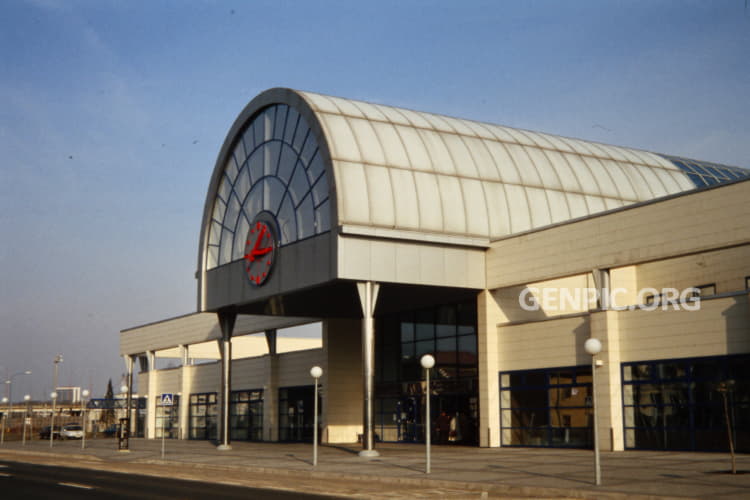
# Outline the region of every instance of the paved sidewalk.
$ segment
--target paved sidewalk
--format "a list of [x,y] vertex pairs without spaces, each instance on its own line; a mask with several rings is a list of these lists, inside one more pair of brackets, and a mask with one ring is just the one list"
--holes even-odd
[[[0,459],[154,475],[338,495],[347,498],[543,498],[750,498],[750,473],[734,475],[725,473],[730,467],[728,454],[631,451],[602,454],[602,487],[593,485],[593,452],[584,450],[509,448],[481,448],[433,446],[431,475],[424,474],[424,445],[379,444],[380,457],[373,459],[359,458],[357,445],[320,446],[318,468],[312,468],[312,445],[234,442],[229,451],[218,451],[211,442],[167,440],[165,460],[161,458],[161,440],[132,439],[129,453],[118,452],[113,439],[88,440],[84,451],[79,441],[56,442],[51,449],[48,442],[33,441],[22,446],[20,442],[7,442],[0,450]],[[737,470],[750,472],[750,455],[738,455]]]

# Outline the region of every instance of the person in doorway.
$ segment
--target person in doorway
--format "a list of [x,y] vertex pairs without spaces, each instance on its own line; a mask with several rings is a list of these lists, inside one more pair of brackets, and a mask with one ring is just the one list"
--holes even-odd
[[448,438],[450,442],[460,442],[462,439],[461,427],[461,423],[459,419],[459,414],[458,412],[450,419],[449,428],[449,438]]

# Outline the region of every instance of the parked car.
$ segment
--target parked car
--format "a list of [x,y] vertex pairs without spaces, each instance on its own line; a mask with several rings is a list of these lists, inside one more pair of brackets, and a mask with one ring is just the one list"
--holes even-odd
[[83,439],[83,429],[81,425],[74,423],[63,425],[61,430],[60,435],[62,439]]
[[[49,426],[45,426],[40,430],[39,434],[39,438],[41,439],[45,439],[49,440],[50,438],[50,433],[51,427]],[[60,437],[60,429],[59,427],[55,427],[54,432],[54,439],[59,439]]]

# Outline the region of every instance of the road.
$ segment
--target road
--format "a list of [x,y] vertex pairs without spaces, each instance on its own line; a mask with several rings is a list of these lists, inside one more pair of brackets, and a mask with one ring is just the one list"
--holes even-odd
[[186,499],[199,498],[293,500],[291,499],[316,500],[333,499],[338,497],[316,495],[270,489],[254,488],[138,475],[107,472],[68,467],[46,466],[8,461],[0,461],[0,496],[3,500],[36,498],[61,500],[72,499]]

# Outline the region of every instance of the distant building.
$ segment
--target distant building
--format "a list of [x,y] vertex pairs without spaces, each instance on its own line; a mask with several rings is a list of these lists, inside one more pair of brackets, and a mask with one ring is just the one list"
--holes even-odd
[[57,403],[64,404],[81,403],[81,387],[56,387],[57,399]]
[[[435,355],[431,390],[433,412],[451,415],[451,442],[492,446],[592,447],[592,395],[596,391],[602,449],[717,450],[727,447],[721,382],[735,381],[727,400],[738,450],[750,451],[750,272],[750,172],[740,168],[286,89],[273,89],[259,95],[239,114],[220,151],[208,188],[198,249],[198,313],[121,331],[120,350],[144,397],[141,419],[148,437],[170,436],[195,439],[293,441],[312,439],[313,365],[322,366],[321,426],[324,443],[362,442],[368,452],[376,441],[423,441],[425,385],[420,356]],[[280,328],[321,321],[323,342],[282,339]],[[596,383],[592,388],[592,358],[582,347],[588,338],[599,338],[604,348],[597,356]],[[179,368],[156,370],[157,358],[179,358]],[[161,405],[163,393],[172,394],[171,406]]]

